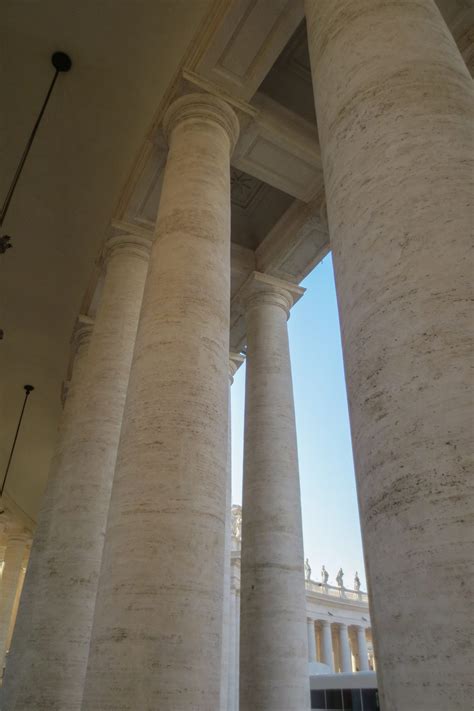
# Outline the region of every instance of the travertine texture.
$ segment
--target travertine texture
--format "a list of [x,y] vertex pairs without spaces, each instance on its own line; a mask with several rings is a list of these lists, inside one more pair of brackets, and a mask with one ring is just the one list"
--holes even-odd
[[109,516],[83,704],[84,711],[207,711],[219,709],[221,660],[224,543],[228,434],[230,255],[230,155],[239,127],[234,113],[224,102],[202,94],[179,98],[169,109],[164,123],[170,144],[150,269],[146,285],[130,381]]
[[301,509],[295,421],[287,323],[288,313],[293,300],[292,291],[301,294],[302,290],[257,273],[244,290],[247,328],[247,354],[242,531],[241,633],[240,642],[240,711],[302,711],[309,708],[309,684]]
[[472,268],[469,258],[472,228],[473,83],[456,46],[433,1],[341,0],[306,0],[306,13],[317,117],[323,161],[330,232],[341,323],[359,501],[383,711],[441,711],[470,708],[473,692],[472,478],[468,473],[468,455],[472,442],[469,353],[472,322],[468,317]]
[[365,627],[357,626],[357,642],[358,652],[359,670],[364,671],[369,670],[368,655]]
[[7,543],[4,558],[4,566],[1,578],[0,587],[0,663],[2,666],[7,648],[11,620],[14,608],[16,594],[21,572],[21,568],[26,552],[26,546],[28,541],[28,537],[20,531],[7,531]]
[[333,650],[332,637],[331,624],[326,620],[321,621],[322,639],[322,650],[323,662],[329,666],[331,671],[334,672],[334,657]]
[[231,566],[231,585],[230,608],[230,633],[228,688],[228,711],[239,711],[239,660],[240,638],[240,558],[233,558]]
[[316,639],[314,622],[315,621],[308,617],[307,622],[308,648],[308,660],[310,663],[316,661]]
[[[0,689],[0,708],[15,709],[20,685],[23,681],[23,672],[26,668],[30,634],[35,622],[35,610],[39,600],[36,586],[42,579],[48,559],[47,536],[52,519],[49,513],[54,504],[57,486],[56,478],[60,470],[58,458],[61,447],[58,446],[55,453],[57,458],[53,460],[47,487],[43,499],[41,512],[35,531],[33,544],[21,597],[21,603],[18,612],[3,683]],[[58,443],[74,422],[77,407],[75,402],[79,395],[84,374],[85,362],[93,327],[93,320],[82,314],[77,319],[72,337],[73,365],[73,377],[69,384],[67,397],[64,402],[65,409],[62,418],[58,435]]]
[[350,645],[347,625],[340,623],[338,632],[339,634],[340,663],[342,672],[352,672],[352,667]]
[[101,299],[87,354],[74,369],[73,380],[66,403],[50,480],[31,555],[31,561],[19,612],[23,619],[14,637],[12,658],[8,665],[5,689],[5,705],[11,711],[55,710],[72,711],[80,709],[100,566],[106,520],[131,361],[148,262],[149,242],[133,235],[120,235],[108,240],[105,250],[106,271]]

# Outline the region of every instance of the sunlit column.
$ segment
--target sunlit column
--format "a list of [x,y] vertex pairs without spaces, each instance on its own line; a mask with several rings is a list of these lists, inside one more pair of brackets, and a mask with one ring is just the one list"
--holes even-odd
[[474,638],[474,619],[465,575],[472,563],[472,461],[471,343],[472,325],[472,236],[474,83],[435,1],[355,0],[305,0],[308,40],[343,346],[362,533],[368,578],[382,708],[442,711],[448,708],[468,708],[472,701],[472,659],[464,652]]
[[304,292],[301,288],[255,272],[241,291],[246,313],[247,335],[245,426],[242,522],[242,575],[240,672],[240,711],[276,711],[282,709],[301,711],[309,706],[308,658],[306,624],[306,598],[304,577],[301,508],[295,420],[287,322],[292,301]]
[[347,625],[340,623],[339,626],[339,642],[340,654],[341,672],[351,672],[352,670],[351,655],[349,638]]
[[308,661],[311,663],[316,662],[316,640],[314,620],[308,617],[307,622],[308,648]]
[[213,711],[220,706],[220,693],[228,428],[230,273],[230,156],[238,134],[238,120],[227,103],[204,93],[184,95],[170,106],[163,121],[169,143],[154,244],[144,296],[129,385],[109,515],[84,694],[83,711],[155,709],[167,711],[189,708],[199,711]]
[[332,672],[335,670],[334,661],[331,624],[326,620],[321,620],[322,640],[322,655],[323,657],[322,661],[329,667]]
[[13,636],[11,656],[8,661],[3,693],[7,708],[17,711],[32,711],[57,708],[78,711],[81,703],[106,522],[131,362],[148,263],[150,240],[119,229],[106,241],[102,255],[104,278],[100,300],[87,352],[77,355],[70,389],[66,401],[49,479],[32,548],[30,563],[19,608],[19,625]]
[[4,657],[6,652],[17,589],[20,579],[22,565],[24,561],[26,550],[26,545],[30,539],[27,534],[20,530],[6,530],[7,540],[4,558],[4,565],[0,588],[0,668],[3,664]]
[[356,627],[357,635],[357,641],[359,660],[360,671],[364,671],[369,670],[368,655],[367,642],[366,637],[365,628],[361,626]]

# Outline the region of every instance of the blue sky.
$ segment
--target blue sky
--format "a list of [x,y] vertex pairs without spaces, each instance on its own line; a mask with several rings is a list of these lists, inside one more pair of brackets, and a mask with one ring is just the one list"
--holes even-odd
[[[344,582],[347,587],[352,587],[354,572],[358,570],[363,590],[366,586],[355,484],[336,297],[331,256],[329,254],[302,284],[308,291],[290,312],[289,328],[298,440],[305,554],[309,559],[313,571],[312,578],[319,580],[320,567],[324,563],[330,575],[329,583],[335,584],[335,577],[341,565],[345,574]],[[237,372],[232,389],[232,449],[233,503],[241,503],[245,382],[245,365]]]

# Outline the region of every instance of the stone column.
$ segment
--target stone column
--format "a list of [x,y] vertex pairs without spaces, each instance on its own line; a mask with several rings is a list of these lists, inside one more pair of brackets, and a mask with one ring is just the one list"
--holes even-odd
[[[16,702],[21,676],[20,672],[10,673],[11,669],[23,669],[24,661],[28,652],[29,636],[33,620],[34,606],[37,601],[35,592],[43,571],[43,560],[46,550],[46,545],[49,517],[40,516],[34,535],[34,555],[30,556],[22,592],[21,603],[18,610],[9,651],[7,669],[0,692],[0,701],[2,706],[12,710],[16,708]],[[81,314],[76,321],[71,339],[71,355],[73,362],[73,378],[69,385],[69,402],[68,413],[63,414],[61,426],[62,431],[66,427],[69,417],[69,410],[74,415],[77,385],[81,380],[93,325],[93,319]],[[55,468],[53,466],[43,499],[42,507],[45,511],[49,509],[48,499],[53,495]]]
[[155,240],[135,349],[109,516],[83,705],[83,710],[154,708],[166,711],[219,709],[220,689],[228,425],[227,421],[230,289],[230,155],[238,133],[238,120],[229,106],[219,99],[203,94],[193,94],[177,99],[165,115],[164,126],[170,145],[162,191]]
[[316,639],[314,621],[308,617],[307,622],[308,648],[308,659],[309,663],[316,662]]
[[357,643],[358,651],[359,665],[360,671],[365,671],[369,670],[368,655],[367,643],[366,639],[365,628],[361,626],[356,627],[357,637]]
[[26,552],[26,548],[29,538],[23,531],[7,530],[7,541],[4,559],[4,565],[0,588],[0,668],[2,668],[5,655],[7,648],[10,627],[18,584],[20,579],[22,565]]
[[332,640],[332,634],[331,627],[330,623],[326,620],[321,620],[322,640],[322,653],[323,657],[322,661],[330,668],[331,672],[334,672],[334,658]]
[[235,573],[232,569],[231,576],[231,586],[230,609],[229,618],[230,616],[229,653],[228,695],[228,711],[238,711],[238,705],[237,701],[238,693],[238,675],[237,671],[238,661],[238,633],[237,608],[239,600]]
[[306,603],[303,561],[302,524],[295,420],[287,324],[289,311],[294,299],[302,295],[304,289],[255,272],[243,287],[241,294],[245,307],[247,327],[246,394],[243,499],[240,676],[240,711],[301,711],[309,707],[309,685],[307,660]]
[[[106,521],[128,380],[147,268],[150,242],[140,237],[123,232],[112,237],[106,243],[103,256],[105,275],[101,298],[87,354],[73,380],[65,406],[56,452],[40,518],[38,534],[33,544],[31,555],[32,573],[27,575],[19,612],[29,617],[13,640],[13,648],[18,644],[18,650],[7,667],[5,698],[9,700],[8,708],[17,711],[64,708],[73,711],[80,708],[101,559]],[[27,634],[26,644],[20,637]]]
[[221,711],[229,711],[229,678],[230,670],[229,665],[231,653],[231,635],[230,628],[233,623],[231,616],[231,568],[232,516],[231,512],[232,504],[232,470],[231,447],[231,387],[235,373],[245,358],[237,353],[231,353],[229,357],[229,382],[228,405],[228,438],[227,461],[225,528],[224,567],[223,619],[222,638],[221,683]]
[[472,531],[469,514],[474,504],[467,471],[472,439],[468,338],[472,331],[470,311],[472,264],[468,259],[472,232],[472,118],[474,106],[473,82],[434,1],[400,2],[381,0],[306,0],[308,38],[341,326],[363,542],[366,558],[381,700],[384,710],[415,708],[419,711],[469,707],[472,701],[472,646],[474,621],[468,591],[472,589]]
[[339,644],[340,652],[341,668],[341,672],[352,672],[351,653],[349,640],[348,629],[347,625],[340,623],[339,626]]

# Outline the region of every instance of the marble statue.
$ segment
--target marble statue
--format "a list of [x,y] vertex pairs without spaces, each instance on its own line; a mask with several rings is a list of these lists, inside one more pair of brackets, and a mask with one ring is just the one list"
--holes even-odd
[[309,565],[309,560],[307,557],[304,565],[305,571],[305,577],[307,581],[311,580],[311,574],[312,570],[310,564]]
[[232,505],[232,536],[237,539],[241,541],[242,519],[242,510],[241,506],[237,505]]
[[354,581],[354,590],[358,592],[360,590],[361,584],[360,579],[358,575],[358,573],[356,570]]
[[329,575],[323,564],[321,571],[321,580],[324,585],[327,585],[329,577]]
[[343,568],[340,568],[336,577],[336,580],[339,587],[342,588],[344,587],[343,583],[343,579],[344,573],[342,569]]

